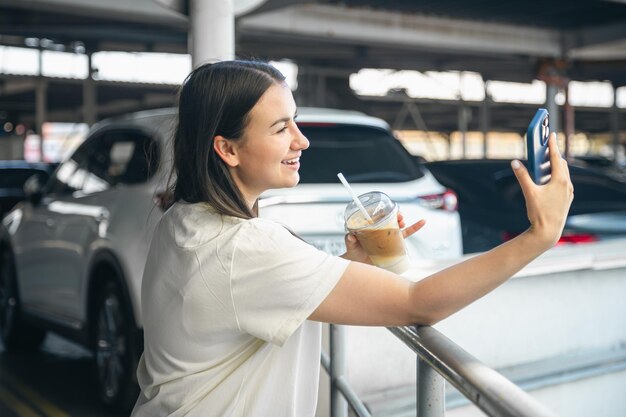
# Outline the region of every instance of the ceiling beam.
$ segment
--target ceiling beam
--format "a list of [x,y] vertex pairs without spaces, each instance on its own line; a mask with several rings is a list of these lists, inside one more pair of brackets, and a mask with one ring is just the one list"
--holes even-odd
[[619,23],[605,24],[600,26],[586,27],[568,32],[565,36],[565,42],[569,50],[570,49],[577,49],[586,47],[612,43],[618,41],[622,41],[626,39],[626,25],[623,21]]
[[124,22],[145,23],[153,25],[159,24],[173,28],[185,29],[189,27],[188,18],[165,7],[158,6],[153,0],[109,0],[105,1],[97,0],[1,0],[1,6],[31,11],[35,13],[50,12],[92,18],[108,19]]
[[519,54],[543,57],[561,57],[564,53],[562,37],[557,30],[526,27],[504,24],[432,17],[414,14],[322,5],[299,5],[241,18],[238,23],[238,29],[243,32],[270,33],[279,33],[287,35],[300,35],[332,41],[373,45],[402,46],[427,48],[442,51],[457,51],[508,55]]
[[5,81],[5,83],[0,86],[0,96],[5,95],[9,95],[20,94],[28,92],[35,91],[37,83],[35,79],[30,79],[26,80],[17,80],[9,82]]

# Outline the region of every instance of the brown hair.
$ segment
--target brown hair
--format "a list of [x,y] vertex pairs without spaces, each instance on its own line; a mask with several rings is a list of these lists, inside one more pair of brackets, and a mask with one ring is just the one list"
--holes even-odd
[[247,219],[256,217],[256,203],[253,211],[249,208],[231,176],[227,166],[213,148],[213,140],[215,136],[220,135],[231,140],[240,140],[249,120],[250,111],[269,87],[276,83],[283,83],[285,78],[277,69],[264,62],[236,60],[205,64],[192,71],[185,80],[179,92],[178,120],[173,140],[174,162],[169,180],[172,203],[181,200],[191,203],[206,202],[221,214]]

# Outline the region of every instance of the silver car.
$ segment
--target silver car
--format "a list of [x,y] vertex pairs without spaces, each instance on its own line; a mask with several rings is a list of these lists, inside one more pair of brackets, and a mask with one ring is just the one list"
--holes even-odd
[[[171,159],[168,142],[174,126],[176,114],[173,109],[137,113],[101,122],[93,128],[85,141],[70,158],[59,166],[47,184],[40,184],[35,177],[26,184],[28,200],[19,205],[3,219],[0,235],[0,335],[7,350],[37,349],[47,331],[54,331],[74,340],[93,350],[98,372],[99,394],[104,403],[116,409],[128,410],[138,394],[135,376],[136,364],[142,350],[140,295],[141,279],[153,229],[166,205],[165,186]],[[355,112],[300,108],[298,124],[312,145],[301,157],[301,184],[293,189],[271,191],[263,195],[260,204],[260,215],[283,223],[306,240],[326,251],[337,254],[344,250],[343,210],[351,198],[335,176],[341,170],[358,193],[380,189],[398,202],[407,221],[427,219],[427,226],[407,241],[411,258],[452,258],[462,255],[460,220],[456,208],[456,196],[436,181],[418,160],[412,158],[395,138],[384,121]]]

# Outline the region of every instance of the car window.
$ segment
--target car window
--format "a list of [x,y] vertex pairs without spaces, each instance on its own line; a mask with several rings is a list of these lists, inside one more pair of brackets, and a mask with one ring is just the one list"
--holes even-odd
[[[607,176],[591,172],[587,169],[582,169],[575,166],[569,166],[572,183],[574,187],[574,199],[571,206],[569,214],[572,215],[598,212],[619,211],[626,210],[626,185]],[[518,207],[524,207],[524,199],[521,189],[514,176],[509,170],[505,176],[502,176],[499,180],[503,195],[510,201],[515,201]]]
[[53,194],[70,194],[77,191],[82,190],[86,176],[87,144],[83,143],[74,153],[69,159],[59,165],[55,173],[51,178],[47,186],[47,192]]
[[78,191],[87,194],[103,191],[119,184],[133,184],[147,181],[158,167],[159,155],[156,142],[147,135],[139,131],[127,130],[112,130],[88,139],[69,160],[63,163],[58,169],[55,178],[51,181],[50,192],[55,193],[72,193]]
[[626,210],[626,185],[607,176],[597,175],[587,175],[579,173],[574,169],[570,169],[572,182],[574,186],[574,200],[569,214],[578,214],[596,212],[622,210]]
[[15,188],[19,189],[22,188],[27,179],[34,175],[39,175],[43,182],[49,175],[43,171],[35,169],[7,168],[1,170],[0,181],[0,188],[6,189],[9,188]]
[[96,192],[120,184],[134,184],[147,181],[158,166],[158,149],[155,141],[143,132],[125,129],[126,130],[114,130],[106,132],[101,140],[96,141],[89,153],[87,168],[90,174],[83,188],[84,193]]
[[354,183],[372,183],[403,182],[420,178],[423,174],[417,163],[397,140],[386,130],[374,127],[352,125],[312,123],[299,123],[299,127],[302,132],[310,141],[310,146],[301,156],[300,183],[338,183],[337,173],[342,172],[348,181]]
[[158,168],[159,158],[159,149],[156,141],[149,136],[141,132],[131,131],[117,131],[109,133],[109,140],[111,145],[109,151],[109,164],[107,168],[107,176],[112,184],[133,184],[145,182],[155,173]]

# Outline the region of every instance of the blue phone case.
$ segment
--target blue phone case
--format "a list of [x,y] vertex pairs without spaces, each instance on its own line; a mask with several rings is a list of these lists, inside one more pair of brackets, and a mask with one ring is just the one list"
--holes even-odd
[[547,182],[551,173],[548,145],[548,139],[550,131],[549,126],[549,115],[547,109],[539,108],[528,127],[526,137],[527,147],[528,169],[532,179],[537,184],[543,184]]

